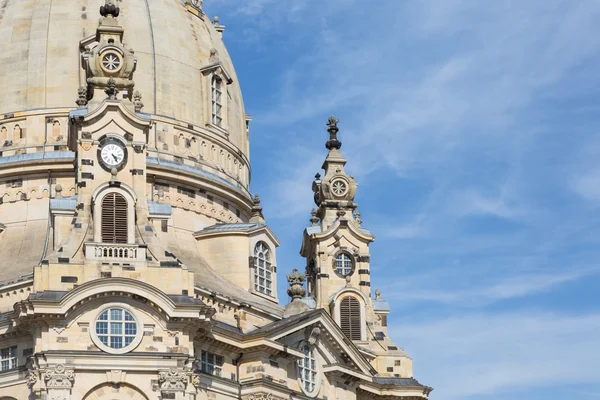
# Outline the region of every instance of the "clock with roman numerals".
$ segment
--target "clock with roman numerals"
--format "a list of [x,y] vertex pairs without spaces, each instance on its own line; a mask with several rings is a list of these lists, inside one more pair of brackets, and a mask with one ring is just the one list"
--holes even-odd
[[127,150],[123,143],[114,139],[109,139],[103,142],[102,142],[98,150],[98,157],[100,164],[105,170],[110,171],[114,168],[120,170],[124,167],[127,162]]

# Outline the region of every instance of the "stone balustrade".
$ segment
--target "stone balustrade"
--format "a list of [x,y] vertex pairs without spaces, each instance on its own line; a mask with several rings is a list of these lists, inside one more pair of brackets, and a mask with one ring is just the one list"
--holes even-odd
[[85,251],[86,259],[91,260],[98,260],[102,261],[106,260],[117,261],[142,261],[146,260],[146,248],[136,244],[97,243],[85,243]]

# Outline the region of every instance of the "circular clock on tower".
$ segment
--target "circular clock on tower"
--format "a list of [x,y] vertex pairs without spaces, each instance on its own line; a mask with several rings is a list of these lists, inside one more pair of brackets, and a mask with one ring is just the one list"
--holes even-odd
[[114,139],[110,139],[102,142],[98,150],[98,156],[100,164],[105,170],[110,171],[114,168],[121,170],[125,165],[127,161],[127,150],[124,145],[124,144],[117,140]]

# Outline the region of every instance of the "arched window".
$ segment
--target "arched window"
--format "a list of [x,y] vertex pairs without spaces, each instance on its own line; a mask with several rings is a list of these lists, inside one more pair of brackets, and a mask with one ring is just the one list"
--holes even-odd
[[13,131],[13,140],[19,140],[24,138],[24,133],[22,128],[17,124],[14,128]]
[[303,359],[298,360],[298,375],[302,391],[307,395],[312,397],[316,395],[319,389],[318,378],[317,361],[313,349],[305,344],[302,348],[304,355]]
[[347,276],[351,274],[353,270],[353,261],[352,256],[344,252],[340,252],[342,253],[337,254],[335,260],[335,264],[334,268],[337,275],[343,277]]
[[108,194],[102,199],[101,210],[101,239],[103,243],[128,243],[128,206],[127,201],[124,196],[119,193],[112,192]]
[[223,101],[222,96],[222,79],[215,75],[212,79],[212,90],[211,94],[212,112],[212,123],[217,126],[221,128],[223,119],[222,114]]
[[254,251],[255,262],[256,262],[254,279],[255,291],[266,294],[270,296],[272,295],[272,267],[270,250],[264,242],[260,242],[256,244]]
[[347,296],[340,301],[340,326],[344,334],[351,340],[361,340],[361,307],[359,302],[355,297]]

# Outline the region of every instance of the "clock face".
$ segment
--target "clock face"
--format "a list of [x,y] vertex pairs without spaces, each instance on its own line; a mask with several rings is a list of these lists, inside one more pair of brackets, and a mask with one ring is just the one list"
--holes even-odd
[[102,165],[107,169],[117,168],[118,169],[124,165],[126,160],[126,151],[123,145],[116,141],[107,141],[102,147],[99,153],[100,160]]

